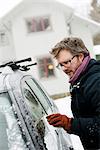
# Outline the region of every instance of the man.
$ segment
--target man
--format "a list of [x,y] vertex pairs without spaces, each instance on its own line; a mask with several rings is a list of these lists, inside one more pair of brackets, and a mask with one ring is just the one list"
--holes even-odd
[[68,37],[70,38],[66,38],[55,45],[56,46],[52,49],[51,53],[56,59],[58,63],[57,68],[62,69],[69,77],[69,81],[71,85],[70,87],[71,99],[71,107],[73,115],[73,118],[70,118],[65,115],[59,114],[53,114],[49,116],[47,116],[47,119],[50,125],[52,125],[55,127],[63,127],[67,132],[71,134],[75,134],[79,136],[82,142],[84,149],[88,149],[93,150],[100,149],[100,62],[90,58],[90,55],[88,50],[83,42],[80,38],[74,37]]

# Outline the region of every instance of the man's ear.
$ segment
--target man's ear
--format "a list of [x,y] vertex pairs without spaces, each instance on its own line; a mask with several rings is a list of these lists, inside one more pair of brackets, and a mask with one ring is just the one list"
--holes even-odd
[[82,62],[84,58],[84,54],[82,53],[80,53],[79,56],[79,61]]

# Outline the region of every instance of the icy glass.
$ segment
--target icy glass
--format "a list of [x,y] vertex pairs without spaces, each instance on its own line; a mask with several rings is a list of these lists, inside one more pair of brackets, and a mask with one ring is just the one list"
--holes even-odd
[[[42,113],[46,115],[48,114],[48,110],[50,112],[52,112],[51,104],[49,100],[48,99],[48,98],[42,89],[38,84],[37,82],[30,78],[27,79],[23,81],[25,82],[22,82],[22,91],[24,91],[24,95],[27,99],[27,100],[31,101],[29,102],[33,104],[31,105],[33,105],[34,109],[38,110],[39,108],[37,107],[41,107],[42,112],[43,111]],[[37,111],[34,112],[37,113]],[[51,111],[50,109],[51,107]]]
[[48,110],[50,106],[50,103],[47,97],[42,89],[39,84],[34,81],[34,80],[30,78],[30,79],[27,80],[28,85],[30,86],[32,90],[36,95],[39,100],[39,101],[45,109],[46,110]]
[[36,119],[36,121],[41,118],[42,118],[42,117],[44,113],[44,112],[40,104],[37,100],[37,99],[30,89],[28,85],[25,83],[23,89],[23,96],[25,97],[25,101],[29,108],[29,109],[33,115],[34,119]]
[[0,150],[27,150],[27,149],[21,134],[21,131],[18,124],[19,123],[16,118],[14,114],[14,112],[10,102],[10,98],[8,94],[9,93],[3,93],[1,94],[0,92]]

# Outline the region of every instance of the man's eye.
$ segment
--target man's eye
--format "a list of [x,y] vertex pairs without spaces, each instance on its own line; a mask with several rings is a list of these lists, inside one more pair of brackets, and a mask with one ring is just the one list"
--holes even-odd
[[64,64],[68,64],[69,61],[65,61],[67,62],[64,62]]
[[64,65],[62,64],[58,64],[62,67]]
[[71,60],[67,60],[69,61],[64,62],[64,64],[67,64],[71,62]]

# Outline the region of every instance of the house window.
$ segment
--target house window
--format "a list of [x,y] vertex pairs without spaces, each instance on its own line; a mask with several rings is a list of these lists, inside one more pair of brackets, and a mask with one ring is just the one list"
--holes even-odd
[[96,60],[100,60],[100,55],[98,55],[100,54],[96,55]]
[[26,22],[28,33],[34,32],[47,31],[51,30],[50,20],[49,17],[32,17],[34,18],[30,18],[26,19]]
[[9,42],[8,39],[7,33],[4,31],[0,31],[0,46],[3,46],[8,45]]
[[54,66],[51,58],[49,57],[50,58],[46,57],[42,57],[44,58],[39,58],[37,59],[38,65],[38,69],[40,78],[47,78],[55,76],[54,71]]

